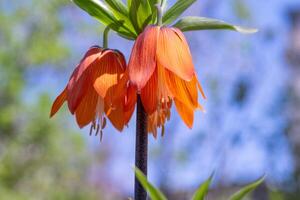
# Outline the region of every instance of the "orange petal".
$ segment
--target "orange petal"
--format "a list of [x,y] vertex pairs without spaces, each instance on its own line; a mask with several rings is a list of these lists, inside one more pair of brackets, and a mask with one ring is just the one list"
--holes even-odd
[[97,46],[94,46],[89,49],[81,60],[79,64],[78,65],[78,71],[75,75],[74,73],[75,81],[76,81],[80,78],[84,71],[90,67],[95,61],[97,59],[102,55],[103,49]]
[[131,84],[128,86],[125,102],[125,111],[130,110],[130,108],[135,106],[137,99],[136,88],[132,85]]
[[76,120],[80,128],[84,127],[95,119],[97,102],[99,97],[97,93],[95,92],[93,87],[91,86],[90,85],[86,94],[79,105],[75,112]]
[[67,94],[68,92],[67,98],[69,110],[70,110],[72,114],[74,113],[78,105],[79,105],[87,90],[87,87],[91,84],[89,79],[90,73],[89,69],[97,62],[99,57],[101,57],[101,56],[103,49],[102,49],[98,47],[91,47],[84,56],[74,71],[71,77],[67,86]]
[[128,124],[132,116],[135,109],[135,106],[131,106],[133,107],[129,107],[131,108],[129,109],[128,110],[124,112],[124,123],[127,124]]
[[192,57],[187,43],[184,36],[179,29],[174,28],[162,27],[160,31],[159,37],[157,45],[157,61],[163,66],[173,72],[178,76],[183,79],[187,81],[191,80],[194,74],[194,66],[192,61]]
[[144,32],[140,34],[136,40],[132,50],[128,66],[129,72],[129,76],[132,83],[137,86],[138,91],[140,91],[146,84],[148,80],[149,80],[155,69],[156,63],[156,52],[157,40],[159,31],[159,27],[157,26],[148,26],[144,31]]
[[186,106],[190,109],[194,109],[197,108],[198,104],[198,99],[197,86],[194,78],[190,81],[185,81],[176,75],[169,71],[167,71],[167,80],[166,78],[168,87],[175,98]]
[[125,57],[124,56],[119,50],[114,50],[115,55],[118,57],[117,61],[119,62],[119,66],[121,66],[125,72],[127,66]]
[[110,121],[117,130],[122,131],[123,128],[125,123],[124,108],[122,104],[119,104],[112,108],[108,105],[104,106],[106,107],[105,110],[110,110],[110,112],[107,116]]
[[66,87],[61,93],[55,100],[52,106],[50,116],[51,117],[58,111],[66,100],[67,98],[67,92]]
[[126,66],[127,65],[123,66],[125,62],[124,57],[119,57],[118,53],[112,52],[111,53],[107,53],[103,56],[102,57],[98,67],[94,70],[98,70],[100,72],[93,72],[93,74],[97,74],[96,77],[97,77],[94,83],[94,87],[97,92],[101,97],[105,99],[106,102],[112,104],[116,101],[121,100],[119,99],[124,98],[126,91],[126,85],[128,81],[128,74],[124,74],[124,73]]
[[157,108],[158,101],[157,96],[158,83],[157,80],[157,70],[155,70],[151,77],[145,86],[141,91],[141,98],[145,111],[149,114],[153,113]]
[[202,87],[196,75],[195,74],[196,78],[195,76],[198,88],[199,89],[201,94],[204,99],[206,99],[206,96]]
[[174,99],[175,105],[177,111],[181,117],[182,119],[189,128],[192,128],[193,124],[194,116],[194,111],[186,106],[182,103],[176,99]]
[[129,121],[132,115],[135,108],[136,100],[137,102],[137,97],[136,90],[133,85],[129,85],[127,91],[127,93],[125,97],[125,105],[124,109],[125,115],[125,123],[126,125]]
[[173,98],[173,95],[169,88],[167,84],[167,80],[168,72],[169,70],[166,69],[158,63],[157,64],[158,83],[158,88],[157,92],[158,96],[157,96],[160,100],[164,99],[164,101],[168,100],[169,98]]

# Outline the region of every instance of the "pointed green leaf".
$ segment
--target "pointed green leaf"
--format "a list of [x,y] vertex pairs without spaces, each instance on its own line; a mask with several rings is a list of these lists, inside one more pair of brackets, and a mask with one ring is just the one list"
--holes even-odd
[[126,36],[131,38],[135,38],[135,34],[133,33],[124,26],[124,22],[125,21],[116,19],[113,14],[102,2],[95,0],[73,0],[74,3],[89,14],[97,19],[103,24],[110,27],[111,29],[115,31],[121,35],[126,35]]
[[129,18],[129,12],[126,5],[120,0],[104,0],[107,4],[113,13],[115,17],[119,20],[124,20],[124,26],[125,26],[132,32],[136,34],[135,30]]
[[161,4],[163,0],[148,0],[149,2],[149,4],[151,8],[151,14],[152,12],[151,18],[151,22],[148,24],[156,24],[157,18],[157,9],[156,5],[161,5]]
[[263,176],[263,177],[252,183],[244,187],[240,190],[234,194],[230,197],[230,200],[242,200],[245,196],[251,192],[263,182],[265,178],[265,176]]
[[177,0],[177,2],[169,9],[166,12],[163,16],[163,20],[162,18],[163,24],[169,24],[176,20],[183,12],[193,4],[196,0]]
[[209,187],[211,183],[213,177],[213,173],[204,183],[202,183],[196,191],[192,198],[192,200],[204,200],[204,199],[208,192]]
[[221,29],[237,31],[241,33],[250,34],[248,33],[253,33],[257,32],[257,29],[250,28],[246,28],[239,26],[232,25],[223,21],[215,19],[208,18],[202,17],[185,17],[181,19],[173,26],[182,30],[183,31],[203,30]]
[[117,21],[114,17],[112,13],[107,8],[104,4],[96,0],[73,0],[73,2],[88,13],[92,16],[96,18],[104,24],[107,25],[113,23],[114,23]]
[[144,174],[136,167],[135,168],[135,175],[138,180],[149,195],[151,199],[152,200],[167,200],[167,199],[160,190],[156,188],[149,182],[148,181]]
[[150,3],[150,0],[130,0],[128,1],[129,13],[130,19],[137,33],[138,33],[142,32],[143,28],[151,22],[152,18],[152,11]]
[[120,0],[104,0],[109,6],[111,9],[116,11],[125,16],[128,16],[129,13],[127,8],[125,4]]

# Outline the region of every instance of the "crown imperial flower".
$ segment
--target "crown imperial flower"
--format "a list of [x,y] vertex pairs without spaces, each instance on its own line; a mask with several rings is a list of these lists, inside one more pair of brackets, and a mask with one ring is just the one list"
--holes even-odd
[[106,123],[106,117],[109,119],[115,128],[121,131],[126,123],[127,124],[134,110],[130,109],[125,110],[127,92],[128,73],[126,71],[126,62],[123,54],[116,50],[105,49],[95,46],[89,49],[73,72],[66,87],[53,103],[50,115],[52,117],[61,107],[66,100],[71,113],[75,115],[77,123],[81,128],[91,123],[91,131],[96,129],[96,134],[103,129]]
[[170,117],[170,109],[173,101],[178,112],[182,119],[189,128],[193,126],[194,112],[197,109],[203,110],[202,106],[198,103],[198,90],[204,99],[205,97],[203,90],[196,76],[189,47],[183,34],[179,29],[173,28],[150,25],[139,35],[133,47],[128,66],[130,82],[137,87],[137,91],[140,95],[145,110],[149,116],[148,125],[148,131],[152,133],[156,136],[156,127],[163,127],[165,123]]

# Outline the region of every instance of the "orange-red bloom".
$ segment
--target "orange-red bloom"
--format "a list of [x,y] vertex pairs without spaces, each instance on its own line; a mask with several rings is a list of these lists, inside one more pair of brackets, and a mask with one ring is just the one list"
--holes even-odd
[[163,127],[165,123],[170,117],[170,110],[173,100],[177,110],[182,119],[189,128],[193,126],[194,112],[197,108],[203,110],[202,106],[198,102],[198,89],[205,99],[204,93],[195,73],[192,57],[187,43],[183,34],[179,29],[166,27],[154,26],[148,26],[138,37],[134,45],[131,55],[128,68],[130,80],[136,87],[141,96],[142,103],[149,117],[148,124],[148,131],[152,133],[156,136],[156,131],[157,127]]
[[67,101],[70,112],[75,115],[77,123],[81,128],[91,123],[92,124],[91,129],[96,129],[96,134],[106,125],[105,114],[114,126],[117,129],[121,131],[126,123],[127,124],[132,114],[133,110],[131,109],[125,109],[125,104],[127,104],[127,90],[128,74],[126,71],[126,62],[122,53],[116,50],[104,49],[94,46],[89,49],[72,74],[66,87],[60,95],[55,100],[52,107],[50,116],[52,117],[60,108],[65,101]]

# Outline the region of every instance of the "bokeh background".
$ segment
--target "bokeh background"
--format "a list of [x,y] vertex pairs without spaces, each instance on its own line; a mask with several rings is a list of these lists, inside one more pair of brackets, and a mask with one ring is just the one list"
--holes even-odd
[[[172,112],[171,121],[166,124],[165,136],[155,139],[150,135],[149,164],[149,180],[158,186],[173,200],[182,200],[189,199],[196,187],[215,171],[213,183],[208,199],[226,199],[228,195],[242,186],[266,174],[266,182],[251,195],[248,199],[261,200],[300,200],[300,24],[300,2],[296,0],[267,0],[263,1],[243,0],[202,0],[197,2],[183,15],[198,15],[222,19],[232,23],[258,28],[259,32],[250,36],[228,31],[206,31],[190,32],[185,34],[189,42],[199,77],[207,96],[207,101],[199,100],[205,105],[206,113],[197,112],[193,130],[187,129],[176,113]],[[80,130],[65,107],[53,119],[49,120],[49,113],[52,102],[63,88],[75,66],[89,47],[96,44],[101,45],[103,27],[94,19],[78,8],[70,0],[0,0],[0,199],[31,199],[35,200],[48,199],[94,199],[109,200],[126,199],[133,196],[133,173],[135,133],[135,115],[128,127],[120,134],[110,126],[104,130],[103,142],[99,142],[99,137],[88,136],[88,128]],[[133,43],[111,34],[109,38],[109,47],[121,50],[128,58]],[[169,1],[169,6],[175,1]]]

